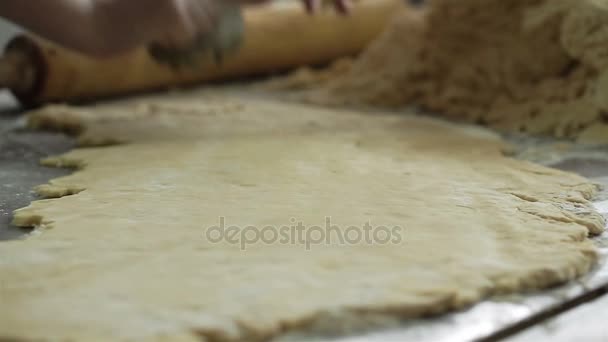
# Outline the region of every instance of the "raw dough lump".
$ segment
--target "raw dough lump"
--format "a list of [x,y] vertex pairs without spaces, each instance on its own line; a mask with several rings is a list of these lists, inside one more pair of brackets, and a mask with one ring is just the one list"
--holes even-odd
[[370,105],[393,107],[415,104],[451,119],[482,124],[505,131],[552,135],[561,138],[578,139],[583,142],[608,142],[608,0],[432,0],[425,10],[404,10],[378,39],[347,69],[343,61],[333,77],[314,78],[302,71],[285,81],[287,86],[304,88],[314,84],[313,90],[306,93],[303,99],[317,103],[335,105]]

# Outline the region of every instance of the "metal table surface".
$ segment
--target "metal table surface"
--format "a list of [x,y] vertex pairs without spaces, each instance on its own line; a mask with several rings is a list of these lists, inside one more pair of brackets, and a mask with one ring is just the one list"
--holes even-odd
[[67,170],[42,167],[39,163],[40,159],[50,155],[61,153],[70,149],[72,145],[72,140],[61,134],[45,132],[32,132],[23,129],[24,125],[23,118],[18,111],[14,111],[14,104],[7,94],[0,94],[0,241],[17,238],[28,232],[11,226],[12,212],[16,209],[27,206],[31,201],[36,199],[36,195],[32,190],[35,186],[46,183],[49,179],[68,174]]

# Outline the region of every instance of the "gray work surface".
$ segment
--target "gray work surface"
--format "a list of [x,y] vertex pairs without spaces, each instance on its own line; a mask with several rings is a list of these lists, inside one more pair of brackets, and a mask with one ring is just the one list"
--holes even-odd
[[7,109],[10,103],[3,95],[0,99],[0,124],[0,241],[19,237],[28,231],[9,226],[13,211],[26,206],[32,201],[36,199],[36,194],[32,191],[35,186],[46,183],[49,179],[68,174],[68,170],[40,167],[40,159],[53,154],[57,154],[68,150],[72,145],[72,141],[64,135],[44,132],[33,132],[23,129],[24,123],[19,114]]

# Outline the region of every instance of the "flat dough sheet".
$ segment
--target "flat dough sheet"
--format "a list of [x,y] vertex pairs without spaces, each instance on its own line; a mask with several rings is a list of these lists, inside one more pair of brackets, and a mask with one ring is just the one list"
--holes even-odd
[[[85,108],[49,107],[31,115],[32,124],[81,132],[81,143],[91,145],[45,161],[47,165],[80,167],[73,175],[51,181],[37,190],[49,197],[17,212],[15,222],[21,226],[38,225],[43,229],[27,239],[0,244],[0,337],[85,340],[175,340],[246,341],[268,340],[295,329],[352,332],[377,317],[402,319],[440,313],[470,305],[489,295],[544,288],[571,280],[589,271],[598,257],[587,235],[602,232],[604,221],[588,203],[596,187],[581,177],[505,157],[502,140],[484,131],[407,115],[331,110],[224,91],[204,91]],[[301,221],[305,237],[272,242],[272,230],[266,230],[266,240],[242,244],[234,238],[210,241],[208,234],[222,220],[238,229],[237,240],[247,227],[279,229]],[[331,241],[319,241],[320,233],[313,226],[325,227],[328,217],[336,228],[326,231]],[[372,228],[372,239],[360,237],[366,226]],[[348,231],[347,241],[339,240]]]

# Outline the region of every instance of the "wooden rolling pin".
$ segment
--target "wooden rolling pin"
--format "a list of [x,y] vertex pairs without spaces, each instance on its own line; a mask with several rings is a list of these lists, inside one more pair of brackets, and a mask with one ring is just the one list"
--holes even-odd
[[23,105],[29,106],[49,102],[70,102],[112,97],[137,92],[157,90],[203,82],[284,70],[302,65],[310,65],[328,62],[337,58],[358,53],[381,32],[392,15],[406,6],[403,0],[360,0],[354,7],[351,16],[343,17],[329,10],[310,17],[296,4],[277,4],[264,7],[247,9],[244,14],[246,31],[243,45],[239,52],[228,58],[220,66],[207,56],[197,67],[174,69],[153,60],[145,49],[120,57],[102,60],[94,60],[58,47],[40,39],[26,36],[17,37],[8,44],[4,55],[0,60],[0,86],[10,89]]

